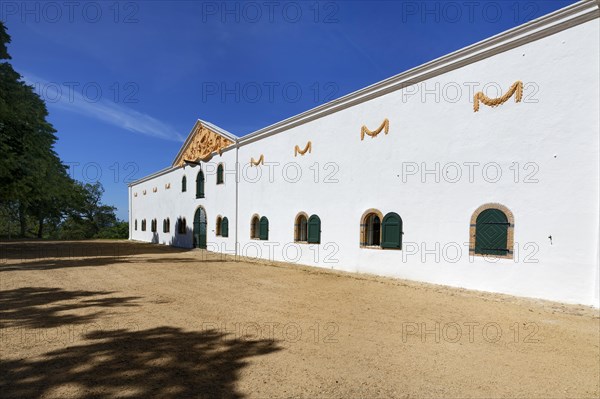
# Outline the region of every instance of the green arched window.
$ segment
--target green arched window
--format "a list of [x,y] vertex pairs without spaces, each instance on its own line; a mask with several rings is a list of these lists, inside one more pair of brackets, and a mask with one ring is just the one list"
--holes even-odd
[[186,176],[183,176],[182,179],[181,185],[182,189],[181,190],[182,192],[186,192],[187,188],[187,181]]
[[312,243],[319,244],[321,240],[321,223],[320,218],[316,215],[312,215],[308,220],[308,232],[307,239],[308,243]]
[[224,182],[224,175],[223,177],[224,171],[223,164],[219,164],[217,168],[217,179],[216,183],[219,184],[223,184]]
[[482,211],[478,216],[476,220],[475,249],[475,254],[506,255],[509,253],[508,242],[508,231],[510,224],[506,215],[502,210],[492,208]]
[[143,219],[141,223],[141,229],[142,231],[146,231],[146,219]]
[[228,237],[228,221],[227,217],[225,217],[222,219],[221,226],[221,236],[224,237]]
[[403,225],[401,217],[395,213],[391,212],[386,214],[382,222],[382,238],[381,247],[391,249],[401,249],[402,245]]
[[262,240],[268,240],[269,223],[268,219],[264,216],[260,218],[259,235],[259,239]]
[[202,170],[200,170],[197,176],[196,183],[196,198],[203,198],[205,197],[204,190],[204,185],[205,181],[204,174]]

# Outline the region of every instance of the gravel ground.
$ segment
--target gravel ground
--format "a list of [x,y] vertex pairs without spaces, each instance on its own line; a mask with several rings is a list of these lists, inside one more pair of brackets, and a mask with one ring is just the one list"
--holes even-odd
[[302,266],[240,261],[199,250],[185,250],[141,243],[102,240],[82,242],[0,242],[0,397],[5,398],[55,397],[60,398],[265,398],[269,397],[336,398],[598,398],[600,394],[600,320],[598,310],[588,308],[363,275],[335,272]]

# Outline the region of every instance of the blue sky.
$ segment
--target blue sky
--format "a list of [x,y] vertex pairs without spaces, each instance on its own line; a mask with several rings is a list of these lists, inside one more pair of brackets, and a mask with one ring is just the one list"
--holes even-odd
[[26,2],[1,0],[0,19],[6,23],[13,42],[9,47],[13,65],[47,102],[51,122],[58,131],[57,152],[78,180],[93,182],[99,179],[107,190],[103,202],[117,206],[119,218],[127,219],[127,183],[170,165],[197,118],[208,120],[239,136],[266,126],[568,5],[574,1],[320,1],[245,1],[132,1]]

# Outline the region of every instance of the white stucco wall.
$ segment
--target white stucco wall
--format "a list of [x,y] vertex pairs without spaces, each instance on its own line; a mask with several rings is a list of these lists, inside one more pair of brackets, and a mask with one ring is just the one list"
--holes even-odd
[[[599,97],[599,25],[596,19],[395,91],[255,141],[241,138],[239,150],[238,253],[244,256],[287,261],[347,271],[369,273],[480,290],[598,306],[599,244]],[[138,197],[132,198],[131,221],[138,219],[138,231],[132,231],[131,239],[151,241],[150,220],[157,217],[160,243],[169,243],[171,238],[162,234],[162,217],[171,217],[171,236],[175,235],[175,219],[185,216],[191,229],[195,208],[201,204],[208,211],[209,249],[232,252],[235,241],[235,187],[232,175],[227,175],[225,186],[216,186],[214,172],[207,177],[206,199],[196,200],[194,186],[196,171],[186,166],[188,193],[179,192],[183,168],[132,186]],[[470,218],[477,207],[487,203],[502,203],[514,213],[514,259],[494,259],[468,256]],[[359,247],[361,215],[369,208],[399,213],[404,223],[403,251],[370,249]],[[500,93],[489,87],[488,96],[497,97],[518,79],[525,83],[522,103],[515,103],[514,98],[495,109],[481,104],[479,112],[473,113],[472,102],[473,92],[493,83],[502,89]],[[322,222],[321,245],[293,244],[295,216],[300,212],[319,215]],[[249,238],[252,214],[269,217],[269,240],[265,242]],[[361,125],[376,129],[386,117],[390,122],[389,134],[360,140]],[[229,217],[229,239],[214,237],[216,214]],[[227,169],[232,170],[237,150],[233,149],[222,154]],[[310,139],[313,152],[294,158],[294,146],[304,147]],[[264,154],[265,166],[249,167],[249,160]],[[139,223],[144,216],[148,221],[147,232],[140,232]],[[191,246],[191,236],[177,244]],[[171,182],[171,190],[163,190],[166,182]],[[463,176],[456,178],[457,165]],[[160,193],[151,193],[156,185]],[[212,162],[222,161],[217,155]]]
[[[130,195],[137,193],[137,197],[133,196],[130,217],[130,238],[134,240],[153,242],[187,248],[192,246],[192,234],[194,213],[198,207],[203,206],[207,214],[207,242],[212,243],[209,249],[214,250],[221,247],[225,251],[229,249],[231,253],[235,254],[235,151],[224,151],[221,156],[217,155],[210,162],[201,164],[205,177],[205,198],[196,198],[196,178],[199,170],[198,166],[193,167],[187,166],[176,169],[147,181],[134,185],[130,189]],[[216,237],[216,220],[219,215],[228,218],[229,224],[229,232],[228,237]],[[184,235],[177,234],[176,222],[179,217],[185,217],[188,233]],[[216,185],[216,168],[219,163],[223,163],[225,171],[224,176],[224,184]],[[162,222],[166,217],[170,218],[171,225],[169,233],[162,233]],[[181,192],[181,182],[184,175],[187,179],[187,192]],[[151,233],[151,222],[153,218],[157,219],[157,233]],[[147,222],[146,231],[141,231],[141,221],[145,218]],[[171,189],[165,189],[165,185],[171,183]],[[137,231],[134,225],[137,218],[138,224]],[[157,187],[157,193],[153,192],[153,187]],[[142,194],[145,189],[147,194]]]

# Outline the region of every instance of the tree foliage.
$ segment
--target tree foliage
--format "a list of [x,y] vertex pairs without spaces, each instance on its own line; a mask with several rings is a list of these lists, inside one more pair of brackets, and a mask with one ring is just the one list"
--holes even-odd
[[0,21],[0,154],[0,234],[12,236],[14,227],[16,235],[23,237],[28,236],[62,238],[88,238],[111,235],[107,231],[117,231],[122,234],[122,223],[117,220],[114,207],[101,204],[101,198],[104,191],[100,183],[92,184],[82,184],[69,177],[67,170],[54,150],[54,145],[57,140],[56,131],[47,120],[48,113],[45,103],[11,66],[7,46],[11,40],[3,23]]

